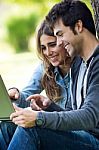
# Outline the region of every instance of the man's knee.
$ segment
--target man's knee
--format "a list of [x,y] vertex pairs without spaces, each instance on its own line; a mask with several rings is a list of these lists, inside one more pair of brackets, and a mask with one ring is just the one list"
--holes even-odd
[[8,122],[5,121],[1,122],[0,127],[0,138],[2,139],[7,143],[9,143],[12,138],[13,135],[15,131],[17,126],[13,123],[12,122]]
[[12,137],[16,127],[13,123],[9,122],[1,122],[0,125],[0,150],[6,150],[9,143]]

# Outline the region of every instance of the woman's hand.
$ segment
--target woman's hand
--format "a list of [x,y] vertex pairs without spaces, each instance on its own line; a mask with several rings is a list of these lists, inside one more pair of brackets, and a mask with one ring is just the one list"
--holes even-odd
[[12,88],[8,90],[8,93],[11,100],[14,101],[12,100],[17,100],[20,96],[20,94],[17,88]]
[[36,111],[44,110],[51,104],[51,100],[50,100],[46,97],[43,96],[39,94],[35,94],[30,96],[26,99],[31,101],[31,104],[30,105],[33,110],[38,110]]
[[35,126],[35,121],[37,117],[38,112],[36,111],[31,110],[33,109],[26,108],[22,108],[18,107],[14,104],[13,103],[14,108],[16,112],[15,112],[10,115],[10,120],[11,118],[12,122],[14,122],[16,125],[21,126],[26,128]]

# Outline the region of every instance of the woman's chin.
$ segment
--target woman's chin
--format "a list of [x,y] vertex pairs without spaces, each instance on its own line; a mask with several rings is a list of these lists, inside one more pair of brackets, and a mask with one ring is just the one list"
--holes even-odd
[[51,62],[51,64],[55,67],[59,66],[59,62],[54,62],[56,63]]

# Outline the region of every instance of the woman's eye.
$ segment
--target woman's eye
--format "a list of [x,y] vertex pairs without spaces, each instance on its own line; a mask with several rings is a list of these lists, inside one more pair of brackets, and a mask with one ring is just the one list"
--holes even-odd
[[41,47],[41,50],[44,51],[46,50],[46,47]]
[[56,43],[52,43],[51,45],[50,43],[50,47],[55,47],[56,45]]

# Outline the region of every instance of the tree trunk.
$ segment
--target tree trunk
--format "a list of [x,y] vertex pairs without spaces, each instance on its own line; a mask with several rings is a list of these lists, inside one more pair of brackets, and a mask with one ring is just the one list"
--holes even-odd
[[90,0],[91,2],[92,7],[94,12],[95,22],[96,32],[97,30],[97,36],[99,40],[99,0]]

